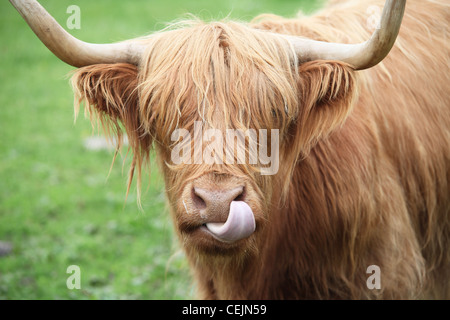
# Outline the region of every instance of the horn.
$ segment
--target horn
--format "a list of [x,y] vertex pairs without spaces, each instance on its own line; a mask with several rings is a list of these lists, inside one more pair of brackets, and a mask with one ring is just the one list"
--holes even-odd
[[64,30],[50,14],[35,0],[10,0],[11,3],[22,16],[37,36],[47,47],[51,51],[60,59],[70,65],[78,67],[102,63],[116,63],[123,62],[138,65],[141,58],[144,46],[135,40],[130,40],[117,43],[107,44],[96,44],[84,42],[74,37]]
[[290,41],[301,62],[317,60],[337,60],[345,62],[351,65],[357,70],[363,70],[374,66],[383,60],[387,55],[393,46],[399,32],[406,4],[406,0],[387,0],[383,9],[380,26],[372,35],[370,39],[362,43],[356,44],[345,44],[331,43],[306,39],[288,35],[284,37]]

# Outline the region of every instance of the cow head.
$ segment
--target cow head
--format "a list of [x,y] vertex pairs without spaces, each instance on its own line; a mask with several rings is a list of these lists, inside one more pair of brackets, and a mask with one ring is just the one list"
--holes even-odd
[[298,159],[306,155],[313,144],[342,124],[351,109],[355,93],[355,71],[374,66],[385,57],[392,46],[398,32],[404,7],[404,1],[389,1],[384,11],[381,26],[366,43],[351,45],[327,43],[255,29],[236,22],[186,23],[183,27],[156,33],[148,37],[121,43],[102,45],[84,43],[66,33],[37,2],[10,0],[18,9],[42,41],[62,60],[78,68],[72,80],[78,103],[85,100],[88,112],[99,118],[107,132],[118,136],[120,144],[123,129],[127,134],[133,154],[129,185],[136,169],[138,184],[141,178],[141,169],[148,161],[150,149],[155,147],[163,173],[170,206],[177,230],[186,248],[202,253],[227,255],[239,252],[249,254],[270,219],[272,206],[280,206],[287,192],[291,175]]

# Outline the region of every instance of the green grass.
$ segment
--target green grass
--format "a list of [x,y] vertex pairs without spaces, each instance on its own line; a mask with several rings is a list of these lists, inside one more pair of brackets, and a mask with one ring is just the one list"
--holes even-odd
[[[129,160],[118,159],[107,179],[113,153],[109,151],[89,151],[83,145],[83,140],[93,135],[90,123],[81,116],[75,125],[73,119],[73,98],[67,75],[73,69],[55,58],[36,37],[8,1],[0,1],[0,240],[12,244],[13,252],[0,258],[0,299],[182,299],[195,297],[188,266],[176,240],[165,204],[163,183],[156,167],[151,169],[151,183],[145,186],[142,199],[143,211],[139,211],[136,202],[136,189],[132,190],[125,203],[126,177]],[[155,1],[133,1],[41,0],[42,5],[64,26],[69,15],[65,8],[74,3],[81,8],[81,29],[69,31],[75,36],[90,42],[111,42],[139,36],[165,27],[165,23],[177,19],[189,12],[208,20],[226,17],[247,21],[261,13],[274,13],[292,17],[300,7],[307,12],[319,6],[312,1],[284,0],[185,1],[177,0]],[[81,290],[69,290],[66,285],[68,266],[74,264],[81,268]]]

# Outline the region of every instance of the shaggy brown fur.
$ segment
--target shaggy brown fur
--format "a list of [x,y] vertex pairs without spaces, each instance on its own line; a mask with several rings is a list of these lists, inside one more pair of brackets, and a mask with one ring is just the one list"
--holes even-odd
[[[278,299],[317,298],[450,298],[450,97],[448,92],[450,47],[449,39],[450,6],[439,1],[409,1],[399,36],[394,49],[381,64],[369,70],[357,72],[343,62],[317,61],[300,64],[287,41],[263,30],[334,42],[353,43],[367,40],[373,30],[367,30],[368,6],[375,4],[382,8],[384,1],[358,1],[334,2],[314,16],[289,19],[273,16],[261,16],[249,25],[235,22],[190,22],[148,37],[148,50],[143,64],[138,68],[125,64],[88,66],[76,71],[73,80],[77,101],[86,100],[90,113],[98,115],[105,126],[120,136],[122,122],[135,155],[130,178],[137,167],[138,184],[151,147],[155,145],[166,184],[168,198],[175,226],[196,278],[200,298]],[[256,165],[173,165],[169,156],[174,144],[170,137],[175,128],[185,128],[192,132],[194,121],[202,121],[205,128],[229,128],[280,129],[280,171],[274,176],[261,176]],[[194,185],[217,190],[240,185],[245,185],[245,200],[253,210],[257,225],[256,233],[234,245],[222,244],[195,231],[203,222],[192,204],[191,191]],[[381,289],[368,289],[366,268],[377,264],[381,271]]]

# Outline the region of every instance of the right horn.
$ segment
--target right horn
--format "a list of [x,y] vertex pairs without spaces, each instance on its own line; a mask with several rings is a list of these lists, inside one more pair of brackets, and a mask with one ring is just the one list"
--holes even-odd
[[345,44],[331,43],[300,38],[293,36],[285,36],[292,44],[301,62],[317,60],[336,60],[345,62],[351,65],[357,70],[363,70],[374,66],[383,60],[387,55],[393,46],[399,32],[405,8],[406,0],[387,0],[383,10],[381,19],[380,26],[372,35],[370,39],[362,43],[356,44]]
[[118,43],[106,44],[96,44],[84,42],[72,36],[64,30],[48,12],[35,0],[9,0],[12,4],[27,22],[31,28],[39,38],[47,47],[51,51],[60,59],[70,65],[78,67],[102,63],[114,63],[123,62],[138,65],[144,48],[137,40],[131,40]]

